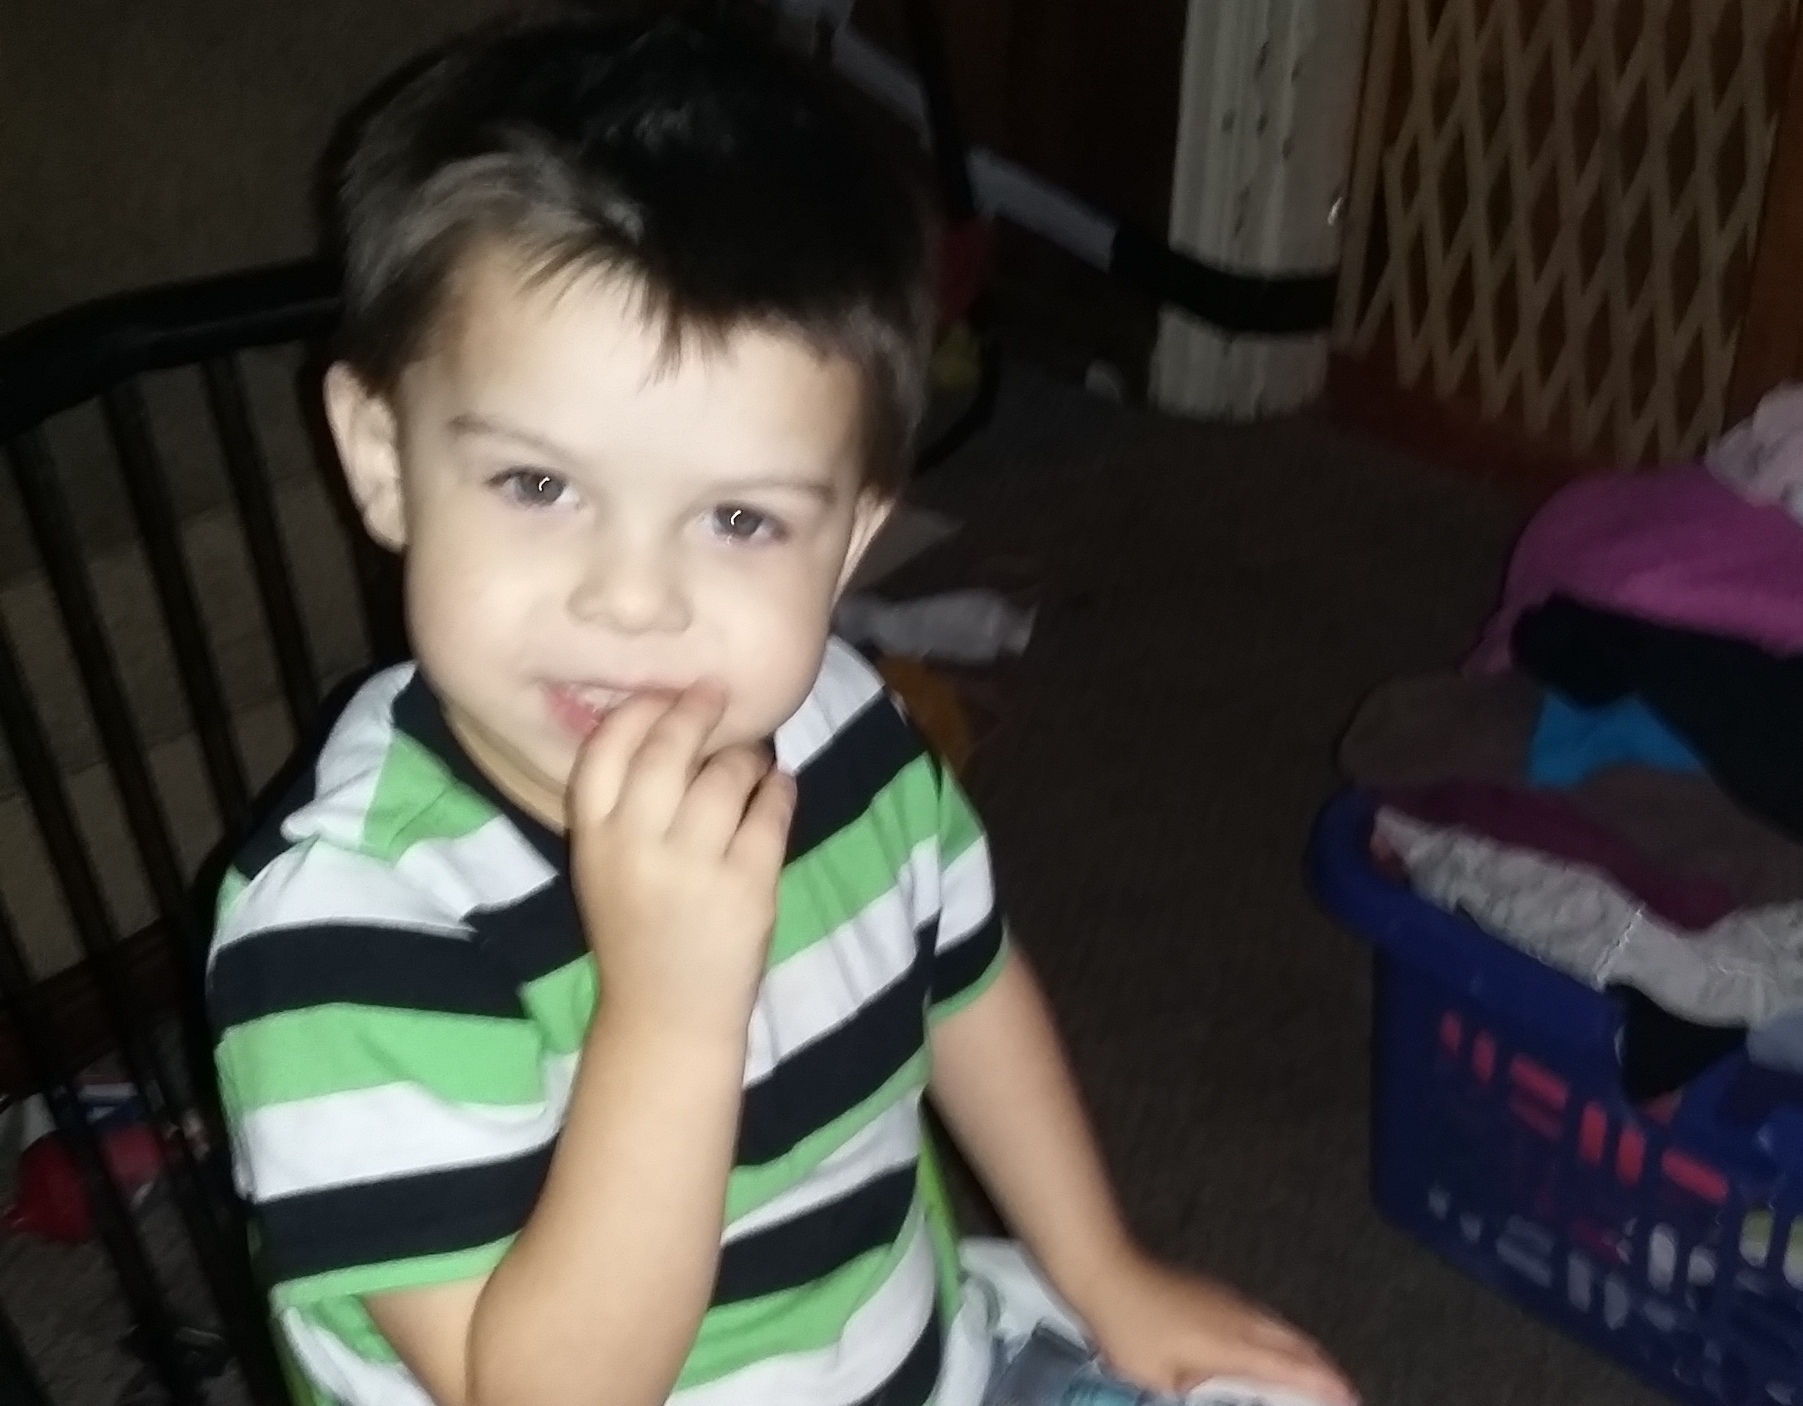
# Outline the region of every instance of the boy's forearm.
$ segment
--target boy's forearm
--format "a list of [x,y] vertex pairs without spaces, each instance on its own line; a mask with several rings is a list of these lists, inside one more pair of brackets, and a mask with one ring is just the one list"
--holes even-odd
[[604,999],[585,1047],[564,1129],[540,1201],[527,1225],[482,1292],[468,1338],[470,1406],[556,1406],[562,1402],[631,1406],[661,1402],[669,1395],[705,1312],[717,1267],[727,1177],[732,1164],[743,1077],[744,1039],[699,1045],[636,1029],[611,1015]]
[[1015,954],[985,993],[936,1027],[932,1039],[934,1102],[1013,1228],[1043,1266],[1062,1295],[1085,1317],[1088,1290],[1133,1249],[1042,993],[1028,966]]

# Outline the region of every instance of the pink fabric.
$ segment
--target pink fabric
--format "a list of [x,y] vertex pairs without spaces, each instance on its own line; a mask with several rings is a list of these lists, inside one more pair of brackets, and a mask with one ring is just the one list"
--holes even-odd
[[1778,654],[1803,653],[1803,526],[1781,507],[1752,503],[1700,465],[1640,473],[1596,476],[1579,480],[1552,497],[1528,525],[1512,557],[1501,605],[1467,667],[1474,673],[1500,673],[1510,668],[1510,633],[1519,615],[1559,593],[1596,608],[1657,623],[1745,640]]

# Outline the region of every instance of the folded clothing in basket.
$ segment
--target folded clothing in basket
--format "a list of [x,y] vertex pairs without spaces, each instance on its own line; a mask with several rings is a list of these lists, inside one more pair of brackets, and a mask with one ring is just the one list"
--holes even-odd
[[1547,692],[1530,747],[1528,778],[1533,785],[1568,790],[1600,771],[1621,764],[1639,764],[1666,771],[1701,773],[1705,767],[1685,742],[1673,732],[1643,700],[1635,695],[1595,708],[1582,707],[1555,691]]
[[1668,925],[1691,932],[1713,926],[1742,906],[1732,888],[1718,880],[1658,863],[1558,797],[1491,783],[1454,781],[1427,787],[1380,791],[1384,803],[1436,828],[1464,830],[1505,845],[1530,851],[1606,878]]
[[1476,678],[1453,673],[1438,673],[1394,679],[1380,686],[1362,703],[1339,746],[1338,760],[1349,778],[1365,788],[1423,785],[1458,779],[1518,782],[1526,778],[1531,741],[1542,708],[1543,690],[1534,681],[1515,674]]
[[[1531,743],[1546,696],[1538,685],[1517,675],[1473,679],[1449,673],[1403,678],[1379,687],[1359,710],[1340,747],[1339,762],[1349,777],[1367,790],[1426,786],[1458,779],[1527,785]],[[1560,796],[1566,804],[1658,863],[1724,882],[1746,907],[1803,900],[1803,846],[1747,815],[1709,777],[1626,765],[1603,768]]]
[[1706,449],[1705,465],[1721,480],[1753,504],[1778,506],[1803,523],[1803,385],[1786,381],[1764,395],[1752,415],[1725,432]]
[[1778,653],[1803,652],[1803,527],[1780,507],[1753,503],[1699,465],[1658,471],[1590,476],[1577,480],[1546,502],[1525,530],[1512,556],[1500,606],[1470,664],[1475,672],[1496,673],[1510,668],[1514,625],[1521,614],[1560,594],[1613,613],[1747,642]]
[[[1769,1067],[1803,1074],[1803,994],[1796,989],[1803,918],[1803,845],[1746,812],[1710,776],[1647,763],[1604,765],[1567,790],[1532,789],[1536,753],[1546,740],[1549,709],[1579,710],[1530,677],[1445,674],[1397,680],[1378,689],[1358,713],[1340,748],[1341,763],[1354,780],[1431,829],[1488,839],[1487,864],[1471,863],[1474,840],[1449,835],[1443,849],[1404,863],[1401,844],[1388,845],[1423,897],[1444,908],[1464,911],[1504,940],[1595,986],[1643,993],[1624,1000],[1619,1053],[1622,1085],[1634,1098],[1648,1098],[1680,1086],[1745,1040],[1749,1057]],[[1555,621],[1571,604],[1557,601],[1544,609]],[[1474,891],[1494,879],[1502,886],[1487,896]],[[1576,718],[1619,728],[1620,718]],[[1630,690],[1650,719],[1664,721]],[[1447,875],[1460,862],[1459,885]]]
[[[1564,596],[1523,614],[1513,633],[1514,655],[1522,670],[1587,705],[1600,705],[1639,695],[1694,749],[1723,788],[1748,810],[1793,838],[1803,838],[1803,652],[1776,655],[1743,640],[1661,625],[1593,608]],[[1803,617],[1802,591],[1792,600],[1792,609]]]
[[[1592,874],[1680,934],[1706,931],[1741,908],[1731,888],[1719,881],[1660,864],[1576,810],[1563,796],[1486,783],[1454,782],[1431,787],[1390,789],[1378,793],[1390,808],[1439,831],[1464,831],[1500,845],[1534,853],[1564,866],[1562,876],[1582,889]],[[1707,1023],[1674,1013],[1637,987],[1603,977],[1596,984],[1613,985],[1624,1006],[1618,1051],[1622,1085],[1630,1097],[1641,1101],[1671,1092],[1747,1041],[1744,1022]],[[1760,1053],[1779,1069],[1803,1068],[1803,1010],[1761,1027]],[[1606,922],[1619,923],[1620,904],[1605,901]],[[1541,955],[1532,942],[1513,942]]]
[[1502,842],[1457,826],[1432,824],[1389,805],[1378,810],[1374,834],[1400,858],[1415,889],[1439,908],[1465,914],[1496,936],[1600,990],[1622,984],[1639,989],[1672,1014],[1703,1024],[1757,1027],[1803,1010],[1803,903],[1738,909],[1701,931],[1687,932],[1662,919],[1634,895],[1599,869]]

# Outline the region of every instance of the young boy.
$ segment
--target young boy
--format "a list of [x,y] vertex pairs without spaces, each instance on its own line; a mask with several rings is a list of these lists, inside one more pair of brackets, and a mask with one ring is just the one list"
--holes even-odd
[[1347,1400],[1342,1380],[1308,1340],[1219,1287],[1154,1263],[1123,1228],[1034,978],[1004,938],[978,822],[859,657],[828,639],[831,607],[896,496],[921,404],[930,318],[928,229],[909,187],[786,59],[718,25],[669,19],[527,28],[454,47],[408,81],[362,126],[339,185],[348,279],[341,357],[326,377],[327,412],[355,501],[374,538],[404,555],[413,663],[378,674],[357,693],[301,786],[242,854],[223,891],[209,978],[222,1084],[281,1332],[311,1390],[349,1406],[646,1403],[794,1406],[979,1402],[990,1370],[992,1325],[960,1266],[921,1141],[920,1097],[931,1097],[1053,1285],[1121,1373],[1162,1388],[1233,1373]]

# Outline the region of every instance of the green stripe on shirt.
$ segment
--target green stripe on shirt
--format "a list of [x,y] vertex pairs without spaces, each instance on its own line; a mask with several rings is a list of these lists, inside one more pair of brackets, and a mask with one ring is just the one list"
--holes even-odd
[[464,1282],[484,1278],[499,1264],[516,1237],[509,1236],[490,1243],[436,1255],[350,1267],[282,1282],[271,1291],[271,1301],[278,1310],[300,1307],[315,1312],[316,1306],[335,1300],[349,1300],[423,1286]]
[[228,1030],[217,1048],[221,1078],[229,1087],[229,1105],[237,1117],[276,1104],[387,1085],[402,1080],[419,1083],[419,1071],[430,1070],[430,1089],[448,1101],[493,1105],[527,1104],[542,1101],[545,1093],[540,1073],[544,1049],[532,1026],[520,1019],[336,1004],[281,1012]]
[[729,1224],[763,1205],[804,1178],[847,1141],[912,1089],[924,1086],[931,1059],[924,1047],[870,1096],[796,1144],[784,1155],[761,1165],[735,1167],[728,1177],[726,1219]]
[[885,1284],[913,1248],[921,1227],[923,1209],[918,1196],[900,1235],[892,1243],[853,1259],[828,1275],[797,1288],[710,1309],[676,1384],[677,1390],[702,1385],[757,1362],[787,1355],[820,1350],[837,1341],[850,1317]]
[[499,814],[485,799],[457,782],[444,762],[404,733],[397,733],[387,752],[365,820],[363,842],[366,852],[393,864],[412,846],[425,842],[463,839]]
[[783,872],[779,893],[779,916],[772,940],[770,965],[775,965],[828,936],[896,886],[898,857],[909,857],[919,845],[934,838],[936,805],[932,762],[923,756],[905,768],[873,799],[865,815],[791,863]]

